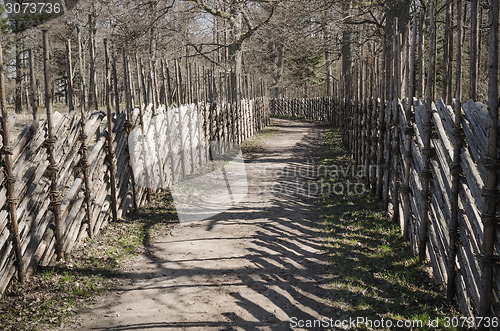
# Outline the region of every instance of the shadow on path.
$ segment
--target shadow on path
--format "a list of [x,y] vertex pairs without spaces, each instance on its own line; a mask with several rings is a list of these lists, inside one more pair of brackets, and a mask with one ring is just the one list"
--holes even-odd
[[80,320],[82,329],[97,330],[224,329],[290,329],[290,319],[313,320],[326,315],[328,311],[327,299],[329,282],[319,214],[316,204],[317,194],[314,161],[318,154],[324,129],[314,124],[287,120],[274,120],[275,132],[258,151],[245,156],[249,183],[249,193],[246,199],[235,207],[208,220],[186,225],[176,224],[170,234],[147,243],[147,253],[124,266],[120,274],[124,284],[120,286]]

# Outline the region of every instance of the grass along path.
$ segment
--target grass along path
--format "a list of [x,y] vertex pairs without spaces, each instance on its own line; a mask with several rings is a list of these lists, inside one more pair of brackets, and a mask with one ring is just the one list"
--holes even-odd
[[[458,315],[456,309],[448,304],[439,288],[434,287],[432,278],[429,274],[429,267],[418,265],[418,259],[411,254],[409,245],[401,239],[399,226],[389,221],[380,204],[370,192],[359,193],[362,184],[353,174],[354,161],[345,153],[338,129],[329,129],[325,136],[325,144],[321,164],[322,169],[329,169],[329,174],[323,174],[321,178],[324,185],[330,185],[332,191],[343,194],[328,194],[327,190],[322,190],[321,205],[325,223],[333,283],[332,297],[334,301],[332,308],[335,315],[345,318],[363,317],[373,321],[382,319],[398,320],[422,320],[424,327],[415,329],[436,329],[425,327],[431,321],[439,320],[440,329],[447,330],[445,317],[451,318]],[[358,325],[359,329],[370,329],[369,325]]]
[[145,207],[130,213],[127,218],[116,223],[111,223],[99,234],[98,238],[92,240],[87,238],[83,244],[68,257],[66,262],[52,267],[39,268],[37,273],[28,280],[24,288],[14,283],[10,288],[0,299],[0,330],[45,330],[51,328],[60,327],[65,331],[64,323],[69,320],[83,309],[92,304],[99,298],[120,282],[119,266],[124,262],[142,253],[148,249],[151,240],[168,232],[171,221],[177,219],[169,192],[163,192],[154,196],[153,201]]

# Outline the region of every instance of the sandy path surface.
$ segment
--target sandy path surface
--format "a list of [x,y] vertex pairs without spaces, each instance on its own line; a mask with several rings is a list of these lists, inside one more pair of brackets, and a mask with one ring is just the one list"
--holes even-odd
[[[81,330],[283,330],[290,329],[291,318],[308,320],[327,315],[327,258],[323,250],[318,211],[314,199],[304,194],[309,184],[314,192],[314,180],[311,169],[314,158],[318,156],[323,128],[307,123],[285,120],[274,120],[275,133],[261,144],[261,148],[245,156],[247,173],[249,178],[249,195],[238,206],[206,221],[186,225],[176,224],[169,235],[156,240],[146,254],[126,263],[123,269],[123,284],[93,307],[90,312],[79,317]],[[294,189],[281,193],[283,187]]]

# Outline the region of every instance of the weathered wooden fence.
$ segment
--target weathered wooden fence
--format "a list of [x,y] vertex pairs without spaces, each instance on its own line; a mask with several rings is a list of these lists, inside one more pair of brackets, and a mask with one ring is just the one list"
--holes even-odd
[[[456,245],[457,249],[455,260],[457,298],[462,309],[472,316],[479,309],[481,276],[481,245],[484,241],[484,219],[486,203],[483,190],[487,174],[486,165],[482,159],[487,147],[487,133],[490,121],[486,106],[482,103],[469,101],[462,106],[463,117],[460,131],[456,130],[454,123],[456,115],[452,107],[445,105],[442,100],[432,104],[431,149],[429,175],[430,181],[429,200],[423,198],[422,185],[424,175],[424,149],[426,108],[424,99],[414,100],[411,113],[405,113],[407,99],[397,104],[390,102],[383,107],[380,100],[370,99],[357,103],[339,99],[333,100],[323,109],[325,114],[345,114],[334,118],[333,122],[341,128],[346,144],[350,148],[357,163],[365,169],[366,181],[393,212],[400,223],[403,235],[408,238],[415,253],[419,252],[419,244],[426,247],[427,257],[431,262],[436,283],[447,285],[450,246]],[[318,99],[308,100],[272,99],[271,114],[280,116],[303,117],[308,120],[329,121],[327,116],[315,115]],[[456,226],[457,236],[450,224],[452,205],[452,174],[457,168],[453,162],[454,146],[458,146],[453,137],[462,139],[460,165],[464,173],[459,182],[458,209],[459,220]],[[500,269],[495,262],[493,288],[494,300],[492,307],[497,315],[500,295]],[[425,200],[429,201],[428,216],[427,239],[422,239],[422,215],[423,205]],[[500,241],[496,233],[495,256],[500,250]],[[392,122],[388,114],[393,114],[398,123]],[[379,114],[383,114],[384,121],[378,122]],[[387,127],[394,127],[389,134]],[[398,130],[398,144],[395,130]]]
[[[104,113],[99,111],[86,114],[83,119],[75,112],[65,115],[53,113],[53,127],[56,139],[54,148],[58,166],[57,185],[61,193],[62,251],[67,255],[90,232],[94,237],[112,218],[112,204],[106,141],[108,132],[108,123]],[[48,265],[54,262],[55,254],[54,218],[50,209],[51,201],[50,181],[48,177],[49,165],[47,147],[47,121],[39,122],[39,128],[32,126],[26,127],[13,145],[12,153],[14,176],[16,180],[15,193],[18,198],[17,215],[23,260],[23,270],[31,272],[34,264]],[[203,103],[184,106],[196,109],[204,125],[203,139],[226,141],[244,141],[267,124],[268,101],[264,97],[251,100],[243,100],[240,107],[230,107],[225,103]],[[132,205],[139,206],[145,202],[146,190],[143,186],[134,185],[128,149],[128,131],[141,125],[139,107],[131,113],[131,123],[127,122],[126,113],[113,114],[111,123],[114,152],[113,157],[116,163],[116,217],[123,217]],[[168,174],[169,178],[178,179],[196,172],[200,165],[207,162],[209,144],[203,144],[202,156],[193,158],[186,152],[197,148],[189,145],[194,141],[188,131],[184,140],[172,140],[184,142],[184,151],[178,146],[163,146],[165,156],[170,154],[169,149],[176,149],[173,159],[174,164],[167,166],[176,174]],[[9,219],[7,210],[0,211],[0,292],[5,290],[16,271],[12,240],[8,225]],[[178,122],[171,121],[170,126],[165,126],[165,131],[177,128],[179,122],[188,127],[194,119],[190,116],[179,117],[180,111],[173,106],[166,111],[163,106],[156,110],[156,116],[162,113],[176,114]],[[0,175],[0,209],[7,203],[6,179],[3,171]],[[153,110],[151,105],[143,111],[142,117],[153,117]],[[84,169],[88,171],[90,191],[86,191],[84,180]],[[85,207],[87,193],[91,210],[89,215]],[[82,157],[84,148],[88,152],[87,160]],[[183,156],[188,167],[181,167]],[[170,130],[170,135],[179,131]],[[81,130],[83,125],[85,134]]]
[[[271,115],[301,117],[313,120],[328,121],[339,127],[346,147],[351,153],[357,165],[364,168],[364,179],[390,212],[392,219],[400,224],[403,236],[410,242],[412,250],[419,255],[420,262],[430,261],[436,282],[446,287],[448,299],[456,298],[464,314],[471,316],[500,316],[500,230],[498,223],[500,211],[498,178],[500,149],[497,142],[498,122],[498,47],[490,47],[490,90],[487,104],[471,101],[461,104],[461,17],[462,2],[458,2],[456,78],[457,87],[453,106],[446,105],[442,99],[434,103],[433,84],[435,32],[431,27],[429,41],[430,54],[426,98],[415,99],[414,81],[421,82],[414,77],[414,62],[417,25],[414,17],[412,38],[408,51],[407,89],[408,97],[400,98],[403,84],[401,41],[396,30],[393,43],[394,53],[382,56],[382,69],[389,60],[390,73],[376,67],[372,70],[367,69],[372,62],[362,63],[354,70],[352,86],[345,85],[332,100],[318,99],[275,99],[271,101]],[[490,6],[492,24],[490,33],[494,41],[498,44],[498,1],[491,1]],[[383,72],[379,86],[368,84],[366,80],[376,70]],[[430,27],[434,26],[434,7],[431,3]],[[423,84],[419,93],[424,93]]]
[[[105,97],[106,111],[85,111],[84,97],[80,98],[82,104],[79,111],[70,111],[65,114],[52,111],[52,87],[47,36],[44,31],[44,53],[47,117],[26,127],[12,144],[9,138],[9,127],[5,103],[3,63],[0,55],[0,76],[2,137],[0,144],[6,171],[0,171],[0,293],[4,292],[16,274],[19,281],[32,274],[36,265],[48,266],[68,254],[87,236],[94,237],[109,222],[124,216],[130,208],[143,205],[152,189],[135,183],[129,151],[129,136],[135,128],[147,133],[152,118],[161,116],[166,120],[161,123],[161,132],[177,144],[158,144],[158,151],[165,163],[168,155],[170,164],[164,169],[171,183],[196,172],[200,166],[209,161],[209,140],[241,143],[269,123],[269,100],[248,89],[243,91],[243,99],[236,103],[223,96],[217,97],[216,89],[230,91],[228,75],[207,70],[197,74],[187,89],[180,84],[180,67],[176,64],[176,77],[172,81],[162,60],[162,80],[156,77],[154,66],[150,64],[150,83],[146,83],[144,72],[138,61],[136,90],[131,86],[132,77],[128,58],[123,51],[123,88],[126,106],[120,106],[115,58],[111,57],[105,39]],[[111,101],[112,91],[115,99],[114,110]],[[174,139],[174,135],[181,135],[180,139]],[[170,141],[164,137],[159,142]],[[189,153],[196,150],[199,154]]]
[[312,121],[327,121],[332,122],[334,118],[335,104],[336,99],[332,97],[319,97],[315,98],[286,98],[270,99],[270,106],[271,116],[280,117],[297,118],[301,118]]

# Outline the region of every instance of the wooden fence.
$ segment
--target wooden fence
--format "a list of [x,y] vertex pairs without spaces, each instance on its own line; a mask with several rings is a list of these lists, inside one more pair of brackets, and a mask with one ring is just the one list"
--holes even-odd
[[[439,100],[436,104],[432,103],[432,127],[430,169],[430,193],[425,245],[428,259],[432,265],[434,277],[438,284],[446,285],[448,277],[449,249],[452,244],[457,246],[455,261],[457,298],[461,308],[469,315],[477,314],[480,300],[481,266],[481,244],[484,240],[483,216],[485,208],[485,199],[482,194],[487,172],[481,157],[486,152],[489,117],[486,106],[482,103],[470,101],[463,105],[462,131],[456,132],[454,122],[456,115],[453,109]],[[424,174],[425,101],[414,99],[411,114],[406,113],[407,98],[397,104],[389,102],[383,108],[380,100],[368,99],[361,103],[332,98],[312,99],[271,99],[271,115],[296,117],[333,123],[341,128],[346,146],[350,148],[357,163],[365,169],[365,179],[384,202],[401,225],[402,233],[410,242],[413,252],[418,253],[421,241],[423,200],[422,185]],[[453,136],[462,138],[460,167],[464,172],[459,184],[457,240],[453,241],[454,232],[450,225],[452,206],[452,174],[456,168],[453,163],[454,146]],[[500,284],[500,268],[495,264],[492,292],[494,299],[492,307],[497,317],[499,312]],[[495,251],[500,252],[499,232],[496,233]],[[399,133],[399,143],[394,142],[396,129]],[[394,114],[397,124],[391,121],[389,114]],[[389,137],[388,129],[391,125],[395,128]],[[382,112],[384,121],[377,122]],[[333,121],[329,115],[333,113]]]
[[[130,208],[142,206],[151,193],[151,188],[136,183],[131,163],[129,136],[138,128],[140,132],[149,132],[152,119],[160,117],[166,121],[160,123],[163,136],[157,138],[156,151],[165,163],[168,155],[170,163],[164,170],[170,184],[196,172],[205,163],[210,162],[209,141],[233,142],[240,143],[250,137],[269,123],[269,101],[265,96],[258,96],[256,85],[246,77],[246,87],[239,102],[230,101],[230,79],[227,73],[195,69],[196,75],[191,75],[191,70],[185,72],[189,77],[184,79],[186,86],[181,84],[181,68],[175,60],[175,79],[171,79],[165,62],[161,61],[161,75],[157,76],[154,63],[150,63],[149,81],[145,79],[143,66],[137,61],[137,85],[133,88],[129,59],[123,50],[123,70],[122,89],[119,88],[115,58],[110,55],[106,39],[104,43],[105,78],[104,87],[106,111],[86,111],[83,80],[80,87],[80,111],[74,111],[71,98],[67,114],[52,111],[53,84],[51,80],[47,31],[43,35],[46,119],[40,120],[35,117],[32,125],[26,127],[11,144],[6,103],[2,51],[0,46],[0,98],[2,130],[0,143],[5,171],[0,171],[0,293],[3,293],[15,276],[21,283],[34,272],[36,265],[46,266],[64,258],[87,236],[94,237],[109,222],[124,216]],[[120,105],[119,97],[121,90],[125,95],[124,99],[126,106]],[[71,56],[68,56],[68,68],[71,77]],[[36,104],[33,100],[33,111],[36,116]],[[68,94],[73,95],[70,83]],[[178,145],[169,144],[170,138]],[[68,40],[68,54],[70,55],[70,44]],[[227,96],[217,92],[227,91]],[[180,139],[174,139],[174,135],[180,135]],[[112,106],[112,93],[115,101]],[[190,153],[196,150],[199,154]]]
[[312,121],[327,121],[332,122],[335,114],[335,107],[334,103],[337,99],[330,97],[319,97],[315,98],[286,98],[270,99],[270,108],[271,116],[277,117],[300,118]]
[[[445,4],[448,12],[456,11],[456,31],[451,30],[447,20],[447,33],[456,33],[454,53],[447,52],[441,83],[442,98],[435,102],[436,42],[436,9],[433,2],[414,13],[412,27],[403,35],[398,32],[398,19],[393,22],[394,32],[382,39],[381,52],[354,61],[351,71],[339,80],[340,86],[334,98],[325,103],[323,99],[277,99],[271,101],[271,113],[281,116],[297,116],[313,120],[327,120],[340,128],[345,146],[351,153],[357,165],[364,168],[364,179],[387,209],[393,220],[401,225],[402,234],[410,243],[420,262],[430,261],[436,282],[445,286],[448,299],[456,299],[465,315],[487,317],[500,317],[500,231],[499,225],[500,205],[498,119],[499,100],[498,95],[499,47],[489,47],[488,104],[471,101],[462,104],[462,55],[464,2],[459,0],[453,8],[450,1]],[[492,0],[489,4],[490,21],[489,28],[490,45],[497,45],[499,38],[499,0]],[[477,97],[477,72],[471,70],[470,96]],[[425,42],[423,25],[427,9],[429,14],[428,47]],[[429,48],[427,66],[422,51],[425,47]],[[415,67],[417,48],[419,53],[417,78]],[[470,67],[475,68],[477,59],[470,57]],[[452,85],[455,85],[455,95],[452,101]],[[443,41],[452,49],[448,37]],[[456,71],[453,83],[452,63]],[[318,108],[327,115],[317,115]],[[478,41],[471,35],[471,43]]]
[[[53,128],[56,139],[54,148],[58,166],[57,185],[61,193],[62,251],[67,254],[90,233],[94,237],[113,217],[107,146],[108,124],[105,112],[90,112],[82,118],[75,112],[65,115],[53,113]],[[53,214],[51,210],[51,183],[48,174],[50,165],[47,149],[47,121],[40,121],[38,128],[33,125],[26,127],[13,145],[12,154],[14,176],[16,180],[15,193],[18,198],[17,215],[24,272],[31,272],[34,265],[49,265],[55,261],[55,227]],[[257,98],[253,100],[243,100],[240,108],[224,103],[201,103],[184,106],[196,111],[188,114],[198,113],[204,127],[203,140],[244,141],[267,124],[268,102],[266,98]],[[146,187],[134,184],[128,148],[128,133],[141,125],[141,112],[143,118],[152,118],[153,110],[151,105],[142,112],[135,107],[129,124],[125,113],[113,114],[111,123],[114,152],[116,192],[116,213],[118,218],[123,217],[131,206],[141,206],[146,200]],[[0,293],[5,290],[16,271],[11,232],[8,226],[8,211],[3,208],[7,201],[6,179],[3,171],[0,175],[0,277]],[[169,148],[178,151],[173,155],[174,165],[166,168],[178,175],[166,174],[172,178],[179,179],[195,172],[209,158],[191,158],[188,153],[184,154],[181,148],[173,146],[162,146],[166,156],[170,154]],[[154,116],[164,113],[177,115],[177,123],[184,123],[187,128],[194,120],[192,116],[179,116],[183,113],[173,106],[167,110],[161,105]],[[185,150],[194,150],[197,146],[189,146],[195,139],[190,138],[197,133],[188,131],[183,143]],[[90,190],[86,192],[84,174],[86,168]],[[86,195],[90,201],[90,214],[86,209]],[[88,151],[86,160],[82,157],[84,149]],[[187,167],[181,167],[184,156]],[[209,144],[200,144],[205,149],[209,148]],[[175,128],[174,123],[164,129]],[[210,155],[205,150],[200,155]],[[81,130],[83,125],[85,134]]]

